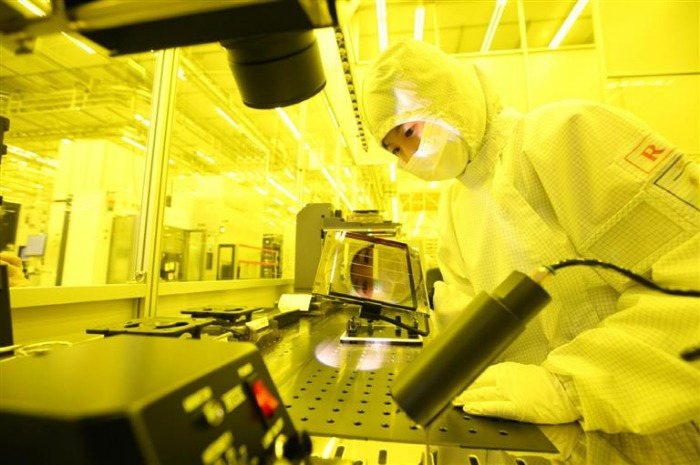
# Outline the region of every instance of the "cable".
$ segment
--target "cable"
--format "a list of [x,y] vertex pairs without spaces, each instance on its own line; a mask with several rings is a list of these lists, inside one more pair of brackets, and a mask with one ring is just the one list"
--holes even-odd
[[373,315],[371,319],[376,319],[391,323],[396,326],[405,330],[409,332],[415,332],[415,333],[425,337],[429,336],[430,333],[429,328],[425,330],[422,330],[416,327],[405,324],[389,317],[384,315]]
[[360,310],[359,317],[368,320],[380,320],[391,323],[396,326],[410,332],[414,332],[425,337],[429,336],[430,332],[430,326],[428,320],[428,315],[417,311],[413,316],[415,319],[417,315],[423,315],[425,319],[425,330],[420,329],[417,327],[407,325],[396,319],[381,314],[383,307],[383,305],[366,302],[361,305]]
[[553,265],[544,266],[551,274],[555,274],[556,270],[572,266],[582,265],[594,267],[600,267],[613,270],[618,272],[638,283],[644,286],[666,294],[682,296],[700,297],[700,290],[677,289],[667,288],[660,285],[631,271],[613,264],[593,259],[567,259]]

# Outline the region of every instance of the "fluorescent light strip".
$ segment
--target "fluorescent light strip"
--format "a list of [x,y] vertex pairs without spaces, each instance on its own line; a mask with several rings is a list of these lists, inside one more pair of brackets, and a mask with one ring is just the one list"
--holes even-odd
[[44,11],[30,0],[19,0],[19,4],[23,5],[22,6],[33,14],[40,17],[44,17],[46,16],[46,12]]
[[342,178],[339,177],[338,180],[339,186],[340,184],[341,191],[346,191],[347,189],[347,188],[342,179]]
[[343,201],[350,211],[354,210],[349,201],[344,194],[340,190],[337,185],[335,181],[324,166],[321,170],[323,174],[334,189],[339,195],[342,201]]
[[423,221],[424,221],[425,215],[425,210],[421,211],[415,225],[412,235],[414,236],[418,236],[419,231]]
[[494,10],[485,36],[482,44],[481,51],[482,53],[488,51],[491,46],[497,28],[500,22],[501,17],[505,6],[508,0],[497,0],[496,6]]
[[26,158],[33,159],[38,157],[38,154],[37,154],[33,152],[27,151],[19,147],[8,145],[7,147],[7,151],[23,157]]
[[253,186],[253,189],[262,195],[268,195],[268,192],[260,187],[258,186]]
[[349,211],[354,211],[354,209],[347,198],[346,197],[342,192],[339,192],[339,195],[341,199],[347,207]]
[[[40,157],[35,160],[45,165],[47,165],[53,168],[57,168],[59,165],[58,161],[56,160]],[[42,171],[46,170],[44,169],[46,168],[42,167]]]
[[78,39],[73,37],[65,32],[60,33],[75,45],[80,48],[84,51],[89,54],[96,54],[96,51],[82,41]]
[[388,44],[387,24],[386,9],[386,5],[385,0],[377,0],[376,5],[377,22],[378,26],[379,50],[381,52],[386,48]]
[[267,182],[275,187],[292,200],[296,202],[298,201],[298,198],[281,185],[278,183],[273,179],[268,177]]
[[288,127],[292,132],[297,140],[301,139],[300,138],[300,133],[287,114],[281,107],[277,107],[276,109],[278,113]]
[[389,169],[390,173],[389,173],[391,183],[396,182],[397,179],[396,174],[396,165],[392,163],[392,164],[389,165]]
[[414,16],[414,39],[422,41],[424,36],[425,12],[425,6],[417,6]]
[[322,173],[326,178],[332,186],[334,190],[339,191],[338,187],[335,181],[331,176],[329,172],[327,171],[325,167],[322,167],[321,172],[322,170]]
[[588,0],[578,0],[578,1],[571,11],[566,19],[548,46],[549,49],[554,49],[558,47],[566,35],[572,27],[574,23],[578,18],[582,11],[588,3]]
[[135,114],[135,119],[141,123],[146,126],[150,126],[151,124],[151,122],[140,114]]
[[196,155],[203,159],[207,162],[211,164],[215,164],[215,160],[211,157],[198,150],[195,150]]
[[216,112],[221,116],[232,126],[237,129],[241,128],[240,127],[226,112],[219,107],[216,107]]
[[145,152],[147,149],[147,147],[139,143],[128,137],[122,135],[121,140]]

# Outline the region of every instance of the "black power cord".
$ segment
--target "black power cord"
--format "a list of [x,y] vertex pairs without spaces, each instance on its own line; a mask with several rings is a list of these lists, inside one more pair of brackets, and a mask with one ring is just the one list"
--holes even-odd
[[405,330],[410,333],[412,332],[425,337],[429,336],[430,332],[430,327],[428,321],[428,315],[417,312],[413,316],[414,318],[419,314],[424,316],[425,320],[425,329],[421,329],[417,326],[413,326],[402,323],[399,319],[380,314],[383,308],[382,305],[366,302],[361,305],[359,317],[368,320],[379,320],[387,322]]
[[666,294],[681,296],[700,297],[700,290],[673,289],[664,287],[631,271],[613,264],[592,259],[567,259],[556,264],[545,266],[553,275],[557,270],[568,267],[580,265],[605,268],[616,271],[644,286]]

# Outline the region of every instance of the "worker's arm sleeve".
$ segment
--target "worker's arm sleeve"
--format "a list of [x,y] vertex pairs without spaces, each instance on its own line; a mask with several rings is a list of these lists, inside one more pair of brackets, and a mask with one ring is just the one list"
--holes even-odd
[[[680,355],[685,349],[700,344],[700,298],[667,295],[637,285],[622,293],[618,303],[618,311],[606,319],[597,327],[580,334],[570,342],[552,351],[542,365],[559,377],[583,418],[582,426],[588,430],[600,430],[613,433],[618,432],[652,433],[692,421],[700,425],[700,362],[684,361]],[[700,287],[699,267],[700,241],[697,235],[664,257],[653,268],[655,281],[691,285],[696,289]]]
[[442,194],[440,208],[441,214],[438,227],[440,240],[438,244],[437,255],[438,265],[443,279],[434,283],[434,293],[433,298],[435,326],[439,332],[452,322],[470,303],[474,294],[473,288],[470,282],[461,270],[464,268],[461,261],[462,257],[456,252],[460,250],[456,233],[460,230],[454,223],[448,203],[453,201],[451,188]]
[[[646,276],[667,287],[700,288],[700,261],[697,163],[634,117],[617,110],[593,104],[587,104],[544,114],[530,122],[538,131],[530,131],[523,144],[523,153],[532,164],[553,207],[558,223],[581,256],[613,263]],[[700,420],[700,378],[698,362],[686,362],[679,356],[683,350],[700,342],[700,299],[667,295],[635,284],[616,273],[600,272],[600,276],[620,292],[615,308],[599,309],[601,315],[615,311],[592,328],[582,331],[571,340],[553,349],[543,363],[544,367],[559,377],[582,415],[584,429],[612,432],[629,431],[639,433],[657,432],[679,424]],[[572,314],[581,309],[568,308]]]

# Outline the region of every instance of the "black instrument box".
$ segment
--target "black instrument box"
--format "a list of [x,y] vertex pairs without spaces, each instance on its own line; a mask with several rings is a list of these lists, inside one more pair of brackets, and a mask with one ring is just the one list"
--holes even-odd
[[254,344],[243,342],[224,342],[129,335],[117,335],[55,350],[43,356],[19,357],[0,363],[0,463],[12,464],[167,464],[267,463],[282,442],[298,436],[260,354]]

